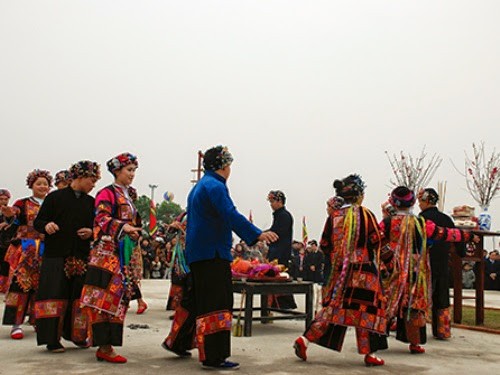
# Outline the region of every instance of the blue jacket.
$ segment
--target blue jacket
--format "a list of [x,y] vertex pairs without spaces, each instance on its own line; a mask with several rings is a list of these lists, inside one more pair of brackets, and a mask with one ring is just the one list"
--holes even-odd
[[230,197],[225,178],[212,171],[206,171],[203,177],[193,188],[189,194],[187,208],[186,257],[188,264],[199,261],[213,259],[217,257],[231,261],[232,230],[249,245],[255,243],[262,231],[247,220],[244,216],[239,213]]

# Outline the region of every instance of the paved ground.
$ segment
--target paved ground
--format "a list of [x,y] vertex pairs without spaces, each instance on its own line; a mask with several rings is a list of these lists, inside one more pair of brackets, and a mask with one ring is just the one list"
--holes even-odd
[[[303,362],[294,356],[292,345],[295,338],[303,332],[304,321],[278,321],[267,325],[255,324],[252,337],[232,337],[232,359],[242,364],[238,374],[268,374],[272,375],[316,373],[327,374],[436,374],[497,373],[500,360],[500,335],[489,334],[466,330],[454,329],[452,339],[447,342],[430,339],[426,347],[428,352],[423,355],[410,355],[405,344],[389,339],[390,349],[380,353],[388,365],[378,368],[365,368],[362,363],[362,356],[356,354],[354,332],[349,330],[342,354],[313,345],[308,350],[309,361]],[[25,327],[26,337],[18,342],[9,338],[9,327],[0,327],[0,374],[157,374],[208,373],[201,369],[196,357],[189,359],[179,359],[161,348],[160,344],[166,335],[171,321],[166,318],[171,313],[164,310],[169,285],[167,280],[145,280],[143,284],[143,293],[149,305],[147,312],[140,316],[135,314],[137,304],[132,305],[126,324],[148,324],[148,329],[125,329],[125,343],[123,348],[118,348],[119,353],[128,357],[129,362],[121,366],[95,361],[95,349],[79,349],[66,342],[67,352],[62,354],[48,353],[44,347],[37,347],[35,335],[31,327]],[[494,300],[500,303],[500,293],[493,293],[494,297],[489,298],[489,292],[485,300]],[[298,299],[299,305],[304,301]],[[3,315],[3,304],[0,310]]]

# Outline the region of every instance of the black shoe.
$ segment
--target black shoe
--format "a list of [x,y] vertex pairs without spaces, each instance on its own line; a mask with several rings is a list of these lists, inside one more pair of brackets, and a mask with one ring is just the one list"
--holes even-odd
[[59,343],[55,344],[49,344],[46,346],[47,350],[53,353],[61,353],[65,352],[65,348]]
[[223,361],[223,362],[215,364],[208,362],[204,362],[202,363],[202,367],[203,369],[212,370],[236,370],[240,368],[240,367],[239,363],[228,361]]
[[184,358],[191,357],[192,355],[189,351],[185,350],[181,351],[177,350],[174,350],[167,346],[166,342],[164,340],[161,345],[164,349],[173,353],[180,357]]
[[91,348],[90,347],[90,343],[87,339],[86,341],[76,342],[73,343],[80,348],[85,349]]

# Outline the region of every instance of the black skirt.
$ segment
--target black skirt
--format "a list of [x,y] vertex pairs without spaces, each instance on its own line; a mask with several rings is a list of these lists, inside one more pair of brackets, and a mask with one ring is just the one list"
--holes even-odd
[[61,336],[65,339],[73,342],[78,345],[85,345],[87,338],[87,320],[80,308],[80,297],[83,286],[85,275],[75,275],[67,276],[65,270],[65,258],[58,257],[56,258],[45,258],[42,263],[39,288],[36,296],[35,309],[35,313],[37,332],[37,341],[38,345],[48,344],[51,345],[57,344],[60,340]]

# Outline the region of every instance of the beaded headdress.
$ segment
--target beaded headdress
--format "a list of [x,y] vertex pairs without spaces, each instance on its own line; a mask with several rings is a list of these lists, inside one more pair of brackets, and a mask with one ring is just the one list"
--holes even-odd
[[33,185],[38,178],[45,178],[47,181],[50,188],[52,185],[53,178],[47,170],[36,169],[34,170],[28,174],[26,181],[27,185],[30,189],[34,186]]

